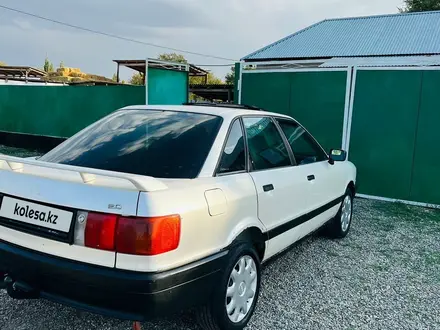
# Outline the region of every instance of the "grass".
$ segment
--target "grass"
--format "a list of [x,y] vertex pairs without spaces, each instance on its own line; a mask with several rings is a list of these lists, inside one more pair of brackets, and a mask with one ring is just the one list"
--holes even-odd
[[378,203],[375,206],[376,209],[382,213],[386,217],[382,217],[381,226],[383,230],[388,231],[392,231],[395,225],[389,222],[390,219],[413,223],[417,228],[424,227],[425,223],[434,222],[440,222],[440,210],[436,209],[429,209],[421,207],[415,206],[411,206],[400,202],[396,202],[392,203],[385,202],[383,203]]

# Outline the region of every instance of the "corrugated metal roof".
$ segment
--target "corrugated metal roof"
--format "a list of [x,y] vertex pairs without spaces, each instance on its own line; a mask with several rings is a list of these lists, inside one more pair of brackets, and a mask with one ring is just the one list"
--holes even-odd
[[394,66],[440,66],[440,55],[430,55],[428,56],[408,56],[400,57],[402,56],[382,57],[346,57],[334,58],[327,60],[322,64],[318,67],[327,68],[334,68],[351,66],[376,67],[387,66],[385,67]]
[[417,55],[440,54],[440,11],[429,12],[349,18],[324,20],[261,49],[243,58],[245,60],[322,58],[337,57],[404,55]]

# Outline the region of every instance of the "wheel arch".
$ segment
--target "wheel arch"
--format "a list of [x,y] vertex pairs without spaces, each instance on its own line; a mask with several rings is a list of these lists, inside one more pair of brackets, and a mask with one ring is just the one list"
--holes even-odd
[[261,262],[264,258],[266,248],[267,234],[263,232],[261,228],[256,226],[249,226],[241,231],[233,240],[231,245],[238,244],[244,242],[248,242],[252,244],[256,250]]
[[356,194],[356,189],[354,181],[350,181],[348,185],[347,184],[347,189],[348,189],[351,191],[353,198]]

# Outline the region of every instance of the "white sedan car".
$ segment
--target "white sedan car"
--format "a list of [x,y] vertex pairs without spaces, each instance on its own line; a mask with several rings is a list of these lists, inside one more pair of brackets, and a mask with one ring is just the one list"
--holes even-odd
[[306,129],[290,117],[242,106],[187,106],[135,106],[118,110],[80,132],[37,160],[0,156],[0,285],[11,297],[19,299],[44,298],[77,308],[118,318],[141,321],[151,316],[167,314],[192,307],[198,307],[200,324],[206,329],[243,329],[253,314],[259,295],[262,263],[323,226],[332,237],[341,238],[347,235],[351,223],[356,174],[355,166],[346,160],[346,152],[334,149],[328,155]]

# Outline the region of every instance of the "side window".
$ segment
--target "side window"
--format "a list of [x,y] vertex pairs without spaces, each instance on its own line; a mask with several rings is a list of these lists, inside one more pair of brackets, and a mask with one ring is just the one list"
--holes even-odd
[[223,174],[241,171],[243,171],[246,169],[245,165],[246,163],[244,138],[241,125],[240,120],[235,120],[230,131],[221,159],[219,168],[218,173]]
[[280,126],[286,137],[289,142],[298,165],[304,165],[322,161],[326,160],[327,156],[323,150],[305,130],[295,122],[287,120],[278,120]]
[[291,161],[285,144],[275,124],[270,117],[249,117],[243,119],[244,124],[246,131],[250,156],[253,170],[262,170],[291,165]]

